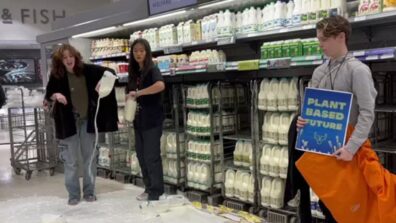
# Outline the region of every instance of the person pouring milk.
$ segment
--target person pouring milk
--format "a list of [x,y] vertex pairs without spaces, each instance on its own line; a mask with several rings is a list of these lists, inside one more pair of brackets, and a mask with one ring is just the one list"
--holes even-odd
[[[164,116],[162,97],[161,93],[165,88],[165,84],[159,69],[154,64],[152,59],[151,48],[147,40],[143,39],[137,39],[132,43],[130,52],[128,84],[126,88],[126,103],[127,107],[132,108],[136,99],[137,105],[136,114],[132,118],[130,113],[126,115],[126,119],[133,122],[135,133],[135,143],[136,151],[143,178],[145,189],[144,193],[137,196],[137,200],[159,200],[159,198],[164,192],[164,187],[162,161],[160,154],[160,140],[162,133],[162,127]],[[127,113],[133,110],[126,108]]]

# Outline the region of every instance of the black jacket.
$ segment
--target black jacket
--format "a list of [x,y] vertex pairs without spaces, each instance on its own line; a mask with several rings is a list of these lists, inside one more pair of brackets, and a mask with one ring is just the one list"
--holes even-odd
[[[139,105],[139,109],[134,120],[134,129],[146,130],[154,128],[162,125],[165,117],[164,114],[163,101],[162,96],[162,92],[156,94],[148,95],[141,96],[137,98],[137,102]],[[149,68],[145,74],[138,73],[139,81],[129,78],[128,84],[126,87],[126,93],[133,90],[139,89],[144,89],[151,86],[158,81],[164,81],[163,77],[159,69],[155,66]],[[137,87],[137,81],[140,84]]]
[[[66,97],[68,104],[64,105],[60,103],[55,103],[54,111],[53,113],[55,122],[56,134],[56,138],[60,139],[64,139],[73,135],[76,134],[76,128],[69,84],[66,73],[63,78],[57,79],[51,75],[47,85],[45,99],[51,101],[50,97],[55,93],[61,93]],[[88,108],[87,117],[88,121],[87,126],[87,132],[91,133],[95,133],[94,125],[94,121],[98,98],[98,94],[95,89],[105,70],[115,73],[113,70],[96,65],[84,64],[83,73],[85,75],[88,93]],[[117,123],[118,121],[117,104],[115,96],[115,90],[113,89],[110,95],[100,100],[100,106],[97,119],[98,131],[101,132],[106,132],[117,131],[118,127]]]

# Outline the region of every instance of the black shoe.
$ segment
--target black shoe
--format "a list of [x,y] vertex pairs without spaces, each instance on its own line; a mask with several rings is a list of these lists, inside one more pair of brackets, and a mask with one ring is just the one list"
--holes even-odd
[[148,199],[146,200],[151,201],[158,201],[160,196],[158,195],[149,194],[148,197]]
[[77,205],[80,201],[81,200],[74,198],[72,198],[68,200],[68,205],[73,206]]
[[97,200],[97,199],[95,195],[87,195],[89,196],[84,196],[84,200],[88,202],[93,202]]

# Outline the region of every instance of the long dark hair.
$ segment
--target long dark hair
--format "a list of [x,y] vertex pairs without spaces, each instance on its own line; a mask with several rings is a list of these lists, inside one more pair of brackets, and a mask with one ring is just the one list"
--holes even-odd
[[83,64],[82,57],[79,51],[72,46],[68,44],[63,44],[56,48],[52,56],[52,60],[51,75],[52,75],[58,79],[63,77],[66,73],[66,68],[63,63],[63,55],[65,51],[69,51],[70,54],[74,57],[75,57],[75,65],[73,69],[75,75],[77,76],[81,76],[82,74]]
[[133,53],[133,49],[137,44],[141,44],[143,45],[146,52],[146,55],[144,59],[144,63],[143,68],[141,71],[141,77],[143,80],[148,71],[150,71],[154,65],[154,63],[152,59],[152,55],[151,48],[149,43],[146,39],[140,38],[138,39],[137,39],[131,44],[130,51],[128,74],[129,82],[132,82],[133,86],[133,88],[137,88],[136,84],[138,76],[138,74],[140,71],[140,67],[138,63],[135,59]]

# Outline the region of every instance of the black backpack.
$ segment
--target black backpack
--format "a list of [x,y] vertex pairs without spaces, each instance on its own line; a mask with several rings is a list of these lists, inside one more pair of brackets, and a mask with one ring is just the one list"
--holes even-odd
[[2,108],[6,103],[6,96],[2,86],[0,84],[0,108]]

